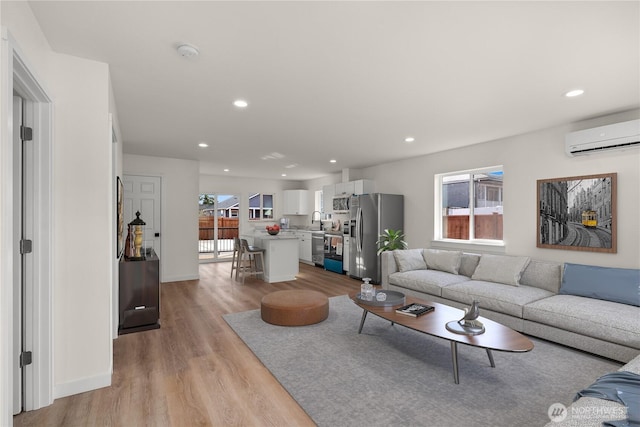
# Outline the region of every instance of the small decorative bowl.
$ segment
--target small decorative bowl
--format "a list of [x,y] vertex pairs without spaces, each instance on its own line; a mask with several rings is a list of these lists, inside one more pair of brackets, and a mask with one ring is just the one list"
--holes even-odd
[[267,230],[268,234],[273,235],[277,235],[279,232],[279,230]]

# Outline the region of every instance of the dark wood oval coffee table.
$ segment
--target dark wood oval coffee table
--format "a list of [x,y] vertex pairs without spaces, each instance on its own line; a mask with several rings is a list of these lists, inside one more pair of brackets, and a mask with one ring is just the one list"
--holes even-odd
[[462,318],[464,311],[456,308],[435,302],[431,302],[408,296],[406,298],[406,304],[415,303],[433,306],[435,310],[418,317],[414,317],[396,313],[395,310],[400,306],[377,306],[369,305],[357,298],[357,291],[348,295],[363,311],[358,333],[362,331],[367,314],[371,313],[396,324],[430,335],[449,340],[451,344],[454,382],[459,385],[457,349],[458,343],[485,349],[492,367],[496,367],[491,350],[510,352],[527,352],[533,349],[534,345],[527,337],[503,325],[483,317],[478,317],[479,321],[483,323],[486,331],[479,335],[464,335],[451,332],[446,328],[446,323]]

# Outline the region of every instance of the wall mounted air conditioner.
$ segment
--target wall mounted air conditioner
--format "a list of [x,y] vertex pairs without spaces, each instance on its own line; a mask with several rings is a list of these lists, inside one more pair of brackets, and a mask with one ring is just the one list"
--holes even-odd
[[628,121],[594,128],[573,132],[566,135],[565,142],[565,147],[566,153],[570,156],[584,155],[609,150],[623,149],[627,148],[640,147],[640,119]]

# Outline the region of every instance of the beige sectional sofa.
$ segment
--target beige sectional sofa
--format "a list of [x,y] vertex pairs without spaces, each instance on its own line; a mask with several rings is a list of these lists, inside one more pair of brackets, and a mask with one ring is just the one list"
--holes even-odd
[[501,255],[484,255],[429,249],[411,249],[402,251],[390,251],[381,253],[382,289],[396,290],[412,296],[461,308],[468,307],[474,299],[479,301],[482,316],[503,324],[517,331],[623,362],[629,362],[640,353],[640,307],[632,305],[581,296],[559,294],[564,264],[521,257]]

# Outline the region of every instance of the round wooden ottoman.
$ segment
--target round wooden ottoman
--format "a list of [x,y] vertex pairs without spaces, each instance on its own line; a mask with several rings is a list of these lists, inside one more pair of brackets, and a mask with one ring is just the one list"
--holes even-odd
[[311,290],[282,290],[269,293],[263,297],[261,303],[261,316],[264,321],[271,324],[285,326],[298,326],[309,325],[321,322],[328,317],[329,307],[328,298],[320,292]]

